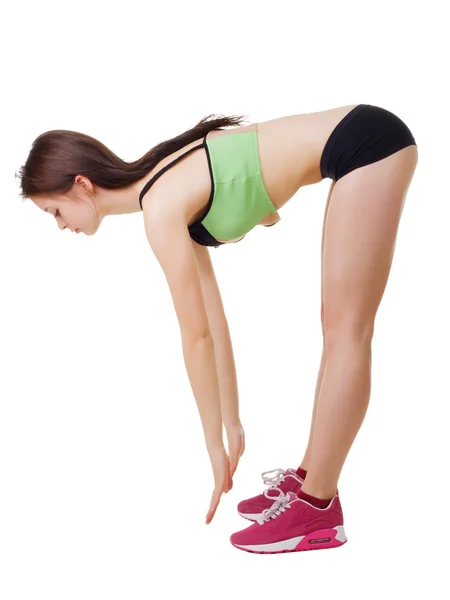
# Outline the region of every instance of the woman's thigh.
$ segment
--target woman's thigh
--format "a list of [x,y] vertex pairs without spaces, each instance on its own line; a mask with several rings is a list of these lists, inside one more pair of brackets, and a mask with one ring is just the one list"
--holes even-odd
[[337,181],[332,191],[324,228],[322,277],[325,333],[348,327],[358,334],[368,334],[371,338],[374,319],[386,286],[393,258],[398,228],[407,192],[415,170],[418,158],[417,147],[413,145],[405,148],[384,159],[354,170]]
[[324,335],[324,311],[323,288],[323,273],[324,259],[323,261],[324,253],[324,244],[326,224],[328,210],[333,189],[336,183],[337,182],[333,181],[330,186],[324,212],[323,224],[322,229],[321,252],[321,316],[322,332]]

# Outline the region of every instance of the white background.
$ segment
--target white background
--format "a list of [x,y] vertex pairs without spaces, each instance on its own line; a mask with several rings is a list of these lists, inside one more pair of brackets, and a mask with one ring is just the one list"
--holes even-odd
[[[0,599],[5,600],[101,600],[193,597],[213,599],[284,596],[350,599],[423,596],[448,599],[448,550],[449,256],[449,155],[448,34],[443,2],[227,2],[23,2],[3,15],[2,60],[1,231],[0,530]],[[298,466],[306,445],[321,349],[320,302],[320,251],[322,220],[330,179],[302,189],[281,211],[282,222],[272,228],[257,227],[241,242],[211,252],[233,339],[247,449],[228,495],[224,496],[212,525],[203,525],[214,485],[199,418],[183,362],[178,325],[165,279],[146,239],[141,213],[106,219],[96,236],[72,235],[28,201],[22,204],[14,174],[24,162],[35,136],[50,129],[73,129],[96,137],[125,160],[135,160],[157,143],[187,130],[207,114],[246,114],[250,122],[356,103],[376,104],[397,113],[409,126],[418,142],[419,162],[404,209],[392,271],[377,318],[373,349],[373,388],[368,415],[347,460],[339,484],[349,542],[339,550],[264,556],[237,551],[229,542],[230,534],[249,525],[235,512],[238,501],[263,491],[260,471]]]

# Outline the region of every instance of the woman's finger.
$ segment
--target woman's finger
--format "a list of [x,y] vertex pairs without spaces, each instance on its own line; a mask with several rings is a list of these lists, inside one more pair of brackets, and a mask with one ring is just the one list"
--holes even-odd
[[209,510],[206,516],[205,523],[205,524],[209,524],[212,520],[215,514],[215,511]]
[[212,498],[211,501],[210,508],[206,516],[206,524],[209,524],[212,520],[214,516],[218,506],[222,492],[223,491],[219,488],[215,488],[213,492]]
[[233,481],[232,477],[231,468],[230,471],[228,473],[227,479],[227,483],[224,491],[227,493],[232,489],[233,485]]
[[243,439],[241,439],[241,444],[240,444],[238,449],[237,450],[233,450],[230,456],[230,467],[231,475],[233,476],[237,469],[237,467],[245,449],[245,443]]
[[230,470],[231,478],[234,474],[234,473],[236,470],[238,462],[238,454],[234,452],[231,452],[230,457]]

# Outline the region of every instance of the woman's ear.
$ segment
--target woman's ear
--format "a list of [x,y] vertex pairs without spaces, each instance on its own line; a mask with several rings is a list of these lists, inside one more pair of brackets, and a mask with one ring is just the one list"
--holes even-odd
[[74,183],[81,185],[86,192],[89,193],[93,193],[93,186],[90,180],[86,177],[79,174],[75,176]]

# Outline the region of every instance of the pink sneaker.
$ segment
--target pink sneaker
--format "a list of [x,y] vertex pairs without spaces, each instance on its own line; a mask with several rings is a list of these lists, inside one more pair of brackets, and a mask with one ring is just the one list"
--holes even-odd
[[347,540],[343,525],[343,515],[339,497],[335,495],[326,509],[318,509],[296,495],[292,492],[288,492],[273,504],[270,509],[265,510],[257,522],[231,536],[230,541],[236,548],[255,553],[277,553],[332,548],[343,545]]
[[[246,500],[241,501],[238,505],[238,511],[241,516],[249,520],[254,521],[258,520],[262,513],[273,505],[275,501],[290,491],[297,493],[303,484],[303,480],[294,469],[277,469],[262,473],[263,482],[270,487],[261,494]],[[268,476],[274,473],[274,476]]]

